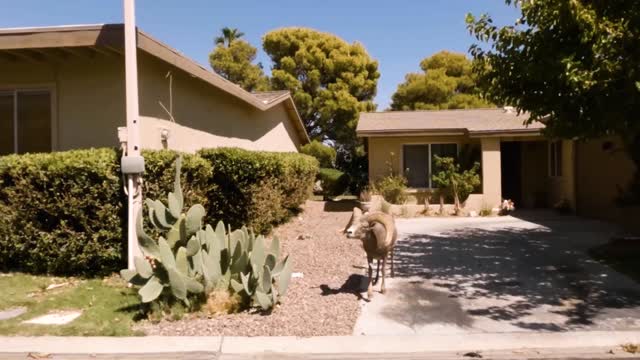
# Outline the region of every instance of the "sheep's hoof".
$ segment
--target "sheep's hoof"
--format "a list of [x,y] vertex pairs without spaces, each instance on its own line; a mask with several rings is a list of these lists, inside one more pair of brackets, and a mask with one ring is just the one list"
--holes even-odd
[[370,302],[373,297],[373,293],[372,291],[368,291],[367,294],[367,298]]
[[382,288],[381,291],[382,294],[386,294],[386,289],[384,288]]

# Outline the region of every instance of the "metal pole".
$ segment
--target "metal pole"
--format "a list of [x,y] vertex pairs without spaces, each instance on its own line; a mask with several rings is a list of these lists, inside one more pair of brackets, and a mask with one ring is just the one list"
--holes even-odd
[[[137,32],[135,22],[135,4],[134,0],[124,0],[124,24],[125,62],[126,88],[126,111],[127,133],[127,156],[140,156],[139,122],[138,80],[137,63]],[[138,243],[136,233],[136,221],[137,215],[141,208],[142,202],[141,175],[137,175],[127,174],[128,203],[128,269],[134,269],[134,256],[140,256],[141,252]]]

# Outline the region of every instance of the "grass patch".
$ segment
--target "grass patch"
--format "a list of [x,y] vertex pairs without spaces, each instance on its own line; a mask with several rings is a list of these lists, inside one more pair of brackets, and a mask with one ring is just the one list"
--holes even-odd
[[589,252],[590,256],[596,260],[611,267],[615,270],[628,276],[640,283],[640,268],[638,265],[638,260],[640,257],[640,241],[634,240],[629,241],[621,240],[616,241],[612,241],[606,244],[590,249]]
[[[40,336],[44,335],[67,336],[123,336],[140,335],[131,330],[134,320],[140,315],[138,294],[134,290],[127,288],[125,282],[116,276],[100,279],[59,278],[13,273],[0,275],[0,311],[16,307],[27,307],[26,313],[16,318],[0,321],[0,335]],[[82,315],[67,325],[46,325],[22,324],[23,321],[54,311],[81,310]],[[50,290],[45,290],[49,285],[67,283],[67,285]]]

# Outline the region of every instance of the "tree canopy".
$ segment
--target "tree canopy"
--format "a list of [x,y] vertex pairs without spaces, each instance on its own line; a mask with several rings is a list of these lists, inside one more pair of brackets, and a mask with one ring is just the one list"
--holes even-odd
[[464,54],[446,51],[442,51],[422,60],[420,64],[422,73],[410,73],[406,75],[405,82],[401,83],[392,97],[391,110],[427,110],[476,108],[492,106],[491,104],[479,97],[472,71],[472,62]]
[[255,62],[257,49],[245,41],[236,39],[227,46],[224,42],[218,44],[209,57],[210,64],[214,71],[228,80],[237,84],[248,91],[259,91],[268,90],[269,86],[268,79],[263,72],[262,65],[253,63]]
[[[479,86],[491,101],[512,105],[531,114],[530,121],[546,119],[546,132],[552,136],[575,138],[591,138],[614,134],[620,136],[625,142],[631,157],[640,169],[640,48],[637,43],[640,38],[640,2],[633,0],[599,1],[584,0],[505,0],[506,5],[520,6],[522,15],[512,26],[497,27],[488,14],[477,17],[467,15],[468,30],[483,44],[472,45],[470,51],[475,60],[474,70],[478,77]],[[636,176],[635,184],[640,191],[640,177]]]
[[321,141],[332,140],[339,148],[343,147],[353,149],[357,146],[355,131],[359,111],[371,111],[375,109],[373,101],[376,91],[379,75],[377,62],[371,58],[364,47],[358,43],[350,44],[335,35],[305,28],[284,28],[269,32],[263,38],[263,48],[273,61],[271,85],[274,89],[285,89],[290,91],[309,134],[313,138]]

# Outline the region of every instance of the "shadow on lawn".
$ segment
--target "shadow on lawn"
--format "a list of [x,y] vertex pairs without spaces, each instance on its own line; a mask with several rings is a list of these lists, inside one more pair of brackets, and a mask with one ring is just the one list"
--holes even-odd
[[[482,298],[506,299],[507,305],[480,307],[467,311],[470,315],[487,317],[494,320],[504,320],[522,328],[552,331],[564,331],[577,327],[593,324],[593,318],[604,308],[622,309],[640,306],[640,286],[626,277],[614,272],[591,258],[588,254],[589,249],[606,241],[612,229],[606,224],[570,217],[548,216],[524,213],[521,220],[531,220],[535,224],[514,220],[513,224],[506,223],[493,230],[480,229],[476,227],[461,227],[455,230],[429,234],[402,234],[396,246],[396,275],[400,277],[420,277],[430,279],[434,285],[448,289],[452,297],[472,300]],[[551,310],[556,314],[565,316],[568,320],[562,325],[550,322],[535,323],[520,321],[523,317],[532,314],[532,310],[545,305],[556,306],[562,310]]]

